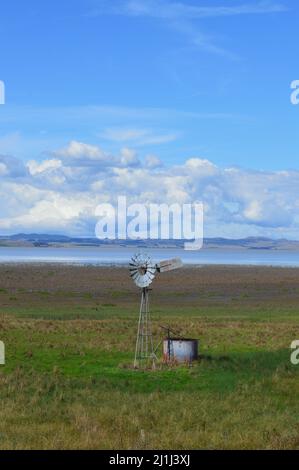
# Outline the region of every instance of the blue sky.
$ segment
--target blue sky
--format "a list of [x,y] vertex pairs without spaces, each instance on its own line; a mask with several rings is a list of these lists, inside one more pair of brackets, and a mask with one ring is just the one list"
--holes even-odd
[[[290,82],[299,78],[297,54],[299,9],[298,0],[177,0],[71,0],[44,2],[30,0],[23,2],[12,0],[1,5],[0,28],[1,59],[0,76],[6,87],[6,104],[0,107],[0,153],[3,157],[2,165],[10,166],[10,173],[3,168],[3,184],[28,184],[34,188],[46,185],[33,180],[33,174],[28,175],[28,162],[45,165],[48,182],[50,167],[57,181],[58,165],[44,162],[57,160],[75,141],[86,146],[87,160],[92,148],[100,149],[108,155],[122,155],[124,150],[134,155],[127,168],[133,178],[149,156],[158,159],[165,175],[183,175],[185,162],[191,159],[210,162],[221,172],[234,166],[249,176],[256,171],[259,176],[288,171],[294,176],[298,169],[298,144],[299,107],[290,105]],[[297,220],[269,221],[264,214],[268,209],[262,208],[252,221],[242,219],[252,201],[243,195],[244,202],[235,197],[240,209],[239,219],[223,221],[222,233],[231,236],[251,234],[286,235],[296,238]],[[18,219],[14,200],[6,203],[13,209],[3,214],[0,230],[10,232],[23,228],[27,231],[35,226]],[[17,179],[12,164],[24,164],[23,180]],[[72,188],[66,184],[62,194],[79,194],[72,175]],[[53,223],[41,227],[50,230],[63,230]],[[89,181],[79,190],[85,193],[93,182]],[[278,202],[284,198],[276,187],[275,192]],[[297,207],[297,198],[288,210],[294,211]],[[233,194],[226,203],[227,207],[234,203]],[[275,191],[267,182],[267,193]],[[219,215],[214,220],[215,227],[219,227]],[[82,227],[82,235],[91,230]],[[70,226],[69,231],[80,231]]]

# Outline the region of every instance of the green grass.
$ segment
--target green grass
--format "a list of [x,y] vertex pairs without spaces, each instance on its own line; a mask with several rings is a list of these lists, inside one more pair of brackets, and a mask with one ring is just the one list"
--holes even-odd
[[[179,328],[187,322],[191,335],[200,337],[202,358],[191,367],[183,366],[171,368],[161,365],[154,371],[137,371],[131,368],[136,318],[125,309],[121,312],[109,306],[109,314],[94,320],[71,320],[67,311],[63,321],[52,319],[50,311],[25,311],[5,316],[2,320],[1,338],[6,344],[7,365],[0,368],[0,448],[237,448],[299,448],[299,418],[298,401],[299,368],[290,364],[288,347],[296,329],[292,321],[278,318],[276,313],[274,324],[260,314],[258,323],[246,316],[241,320],[229,315],[217,317],[215,311],[209,318],[194,315],[193,311],[172,318],[169,313],[160,319]],[[158,321],[154,321],[154,332],[159,333]]]
[[[14,282],[13,273],[9,284],[0,289],[0,338],[6,345],[6,366],[0,366],[0,449],[188,449],[192,448],[219,449],[299,449],[299,409],[298,405],[299,367],[290,363],[290,343],[299,336],[299,304],[296,297],[277,294],[276,286],[272,287],[275,298],[258,285],[248,293],[238,285],[233,292],[228,291],[230,281],[218,291],[213,287],[203,295],[203,288],[185,295],[182,291],[157,293],[152,304],[153,332],[157,343],[163,334],[160,325],[170,324],[173,330],[200,340],[200,360],[192,366],[167,367],[160,362],[155,370],[136,370],[132,368],[138,312],[138,293],[128,294],[123,287],[111,295],[111,284],[102,292],[65,288],[57,280],[57,285],[40,285],[34,292],[20,282]],[[58,276],[46,271],[48,279]]]

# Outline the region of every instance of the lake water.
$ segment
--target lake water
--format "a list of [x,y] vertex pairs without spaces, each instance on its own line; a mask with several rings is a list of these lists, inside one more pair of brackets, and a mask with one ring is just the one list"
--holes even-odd
[[[130,258],[138,249],[134,248],[120,247],[94,247],[50,248],[38,247],[34,248],[28,247],[0,247],[0,263],[58,263],[102,265],[127,265]],[[186,251],[182,249],[159,249],[154,248],[145,250],[155,261],[176,257],[181,257],[184,264],[202,265],[209,265],[222,264],[231,265],[282,266],[299,267],[299,252],[294,251],[280,250],[275,251],[267,250],[250,250],[204,249],[197,251]]]

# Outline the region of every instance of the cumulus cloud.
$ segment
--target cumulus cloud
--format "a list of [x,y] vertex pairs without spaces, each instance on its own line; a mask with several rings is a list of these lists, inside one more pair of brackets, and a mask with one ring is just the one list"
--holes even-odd
[[13,177],[15,178],[19,177],[26,176],[27,172],[27,170],[24,164],[19,160],[12,156],[4,155],[0,155],[0,176],[4,176],[5,175],[9,177]]
[[56,159],[52,159],[50,160],[46,160],[40,163],[34,160],[28,161],[27,166],[31,175],[34,175],[47,172],[51,172],[51,171],[62,167],[62,163],[61,160]]
[[76,141],[72,141],[65,147],[52,152],[52,156],[56,158],[42,163],[42,168],[45,164],[48,167],[54,164],[57,168],[57,162],[61,161],[65,167],[73,167],[77,168],[92,167],[92,172],[106,167],[129,166],[135,166],[139,164],[139,162],[136,151],[126,147],[121,149],[119,155],[115,156],[103,151],[100,147]]
[[139,161],[136,151],[129,148],[122,148],[120,154],[120,164],[125,167],[136,166],[138,166],[140,162]]
[[62,160],[65,166],[79,166],[83,167],[88,166],[101,166],[112,165],[114,161],[114,157],[103,151],[100,147],[76,141],[71,141],[66,147],[53,152],[53,156]]
[[189,158],[181,165],[164,166],[157,156],[149,155],[143,159],[139,158],[135,150],[127,147],[121,149],[117,155],[111,155],[98,147],[74,141],[65,147],[52,152],[51,157],[42,161],[30,160],[26,164],[12,157],[0,156],[0,195],[2,203],[0,209],[0,230],[1,234],[21,231],[58,232],[73,235],[92,235],[96,223],[95,208],[100,202],[109,202],[115,204],[118,196],[127,196],[128,202],[180,204],[201,201],[205,204],[205,236],[227,236],[234,237],[250,235],[283,236],[295,238],[299,227],[299,171],[255,171],[238,168],[222,168],[206,159],[197,157]]
[[8,171],[7,168],[6,164],[2,162],[0,162],[0,176],[2,176],[6,175]]
[[152,169],[158,168],[162,166],[163,166],[162,161],[155,155],[147,155],[145,159],[145,164],[147,168]]

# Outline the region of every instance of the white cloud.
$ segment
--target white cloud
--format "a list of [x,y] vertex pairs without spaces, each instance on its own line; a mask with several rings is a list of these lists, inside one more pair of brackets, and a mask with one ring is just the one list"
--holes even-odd
[[8,172],[8,170],[6,164],[2,162],[0,162],[0,176],[3,176],[7,174]]
[[158,18],[171,19],[198,19],[214,17],[233,16],[256,14],[261,14],[276,13],[286,11],[286,7],[282,3],[267,1],[261,1],[228,6],[229,5],[221,6],[200,6],[195,3],[180,2],[165,0],[129,0],[122,2],[122,6],[117,12],[134,16],[150,16]]
[[144,137],[144,136],[148,135],[149,131],[147,129],[121,128],[106,128],[100,135],[101,138],[108,140],[119,142],[130,141],[134,141]]
[[170,134],[158,135],[149,135],[145,137],[140,141],[135,144],[138,146],[142,146],[149,145],[147,146],[154,145],[158,145],[172,142],[176,140],[177,140],[178,136],[177,135],[173,133],[168,133]]
[[120,164],[125,167],[136,166],[138,166],[140,162],[139,161],[136,151],[129,148],[122,148],[120,154]]
[[163,166],[163,164],[161,160],[155,155],[147,155],[145,159],[145,166],[150,169],[153,169],[158,168]]
[[153,130],[149,129],[122,128],[121,128],[106,128],[100,135],[101,138],[109,141],[120,142],[129,142],[134,146],[157,145],[171,142],[175,141],[178,137],[178,135],[174,133],[156,134]]
[[36,160],[32,160],[27,163],[27,168],[28,166],[31,175],[35,175],[41,173],[52,171],[62,167],[62,163],[61,160],[56,159],[52,159],[50,160],[46,160],[40,163],[35,161]]
[[53,153],[54,156],[59,158],[63,161],[66,166],[80,166],[101,165],[112,164],[113,160],[113,157],[106,153],[100,148],[97,146],[92,145],[76,141],[71,141],[66,147],[59,150]]
[[184,203],[198,201],[203,201],[205,209],[205,231],[207,236],[219,236],[223,235],[233,237],[255,235],[296,237],[299,226],[299,171],[279,171],[275,172],[251,171],[238,168],[221,168],[206,159],[195,157],[189,158],[181,165],[164,166],[157,156],[149,155],[143,161],[139,159],[135,150],[126,147],[120,150],[119,155],[110,155],[99,148],[85,143],[74,142],[53,154],[61,156],[39,162],[32,160],[25,165],[13,157],[0,156],[0,196],[1,200],[0,213],[0,229],[2,233],[11,233],[21,231],[57,231],[75,235],[92,235],[95,222],[94,210],[99,202],[108,202],[115,203],[118,196],[126,195],[129,202],[158,203]]
[[22,177],[26,175],[27,174],[27,170],[24,164],[19,160],[14,157],[7,155],[0,155],[0,163],[2,171],[1,173],[0,171],[0,176],[6,175],[10,177]]

